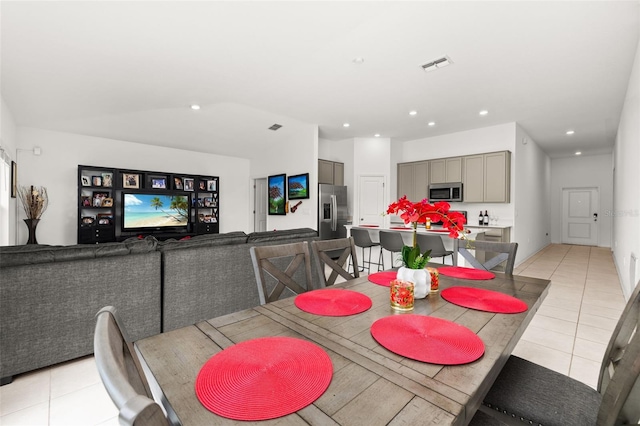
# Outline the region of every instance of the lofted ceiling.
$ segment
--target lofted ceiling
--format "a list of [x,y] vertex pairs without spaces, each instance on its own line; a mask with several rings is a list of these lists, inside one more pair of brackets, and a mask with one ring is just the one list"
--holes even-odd
[[[26,126],[247,158],[260,153],[255,147],[294,134],[308,124],[318,125],[320,138],[332,140],[379,136],[403,141],[517,121],[550,157],[611,152],[639,39],[640,1],[421,1],[343,1],[293,2],[249,1],[1,1],[1,93],[18,126]],[[453,64],[425,73],[421,66],[447,54]],[[274,122],[284,126],[276,132],[267,129]],[[197,112],[188,108],[193,103],[202,106]],[[485,108],[490,114],[478,115]]]

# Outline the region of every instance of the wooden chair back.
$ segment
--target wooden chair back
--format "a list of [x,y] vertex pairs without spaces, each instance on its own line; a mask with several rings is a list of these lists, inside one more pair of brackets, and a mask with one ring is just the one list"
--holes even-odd
[[121,425],[132,426],[158,426],[170,424],[161,407],[154,400],[138,357],[119,320],[115,308],[110,305],[101,309],[96,316],[96,326],[94,338],[94,351],[97,368],[105,388],[119,411],[119,421]]
[[[330,285],[334,285],[339,275],[346,280],[350,280],[360,276],[358,266],[355,246],[353,237],[348,238],[325,240],[317,240],[311,242],[312,249],[318,260],[318,270],[321,285],[325,287]],[[354,271],[352,275],[349,270],[348,261],[351,257]],[[329,277],[326,276],[326,266],[331,270]]]
[[[260,303],[265,304],[279,299],[286,289],[297,295],[312,289],[310,253],[307,241],[297,243],[267,246],[255,246],[250,248],[251,255],[258,288]],[[301,265],[303,270],[299,272]]]
[[[513,274],[518,244],[514,242],[510,243],[495,242],[478,240],[466,240],[454,239],[454,248],[453,265],[457,267],[458,261],[457,254],[462,255],[465,259],[473,268],[487,270],[491,270],[504,262],[504,272],[509,275]],[[487,252],[497,253],[497,255],[485,261],[480,261],[468,250],[476,250],[476,252],[488,253]]]

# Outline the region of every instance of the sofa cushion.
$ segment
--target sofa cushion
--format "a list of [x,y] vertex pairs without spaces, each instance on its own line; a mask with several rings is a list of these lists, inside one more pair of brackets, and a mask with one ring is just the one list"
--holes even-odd
[[224,245],[243,244],[247,241],[247,235],[243,232],[237,231],[223,234],[211,234],[199,235],[186,240],[168,240],[158,243],[158,250],[165,251],[202,247],[208,247]]
[[309,228],[297,228],[297,229],[256,232],[249,234],[247,241],[249,243],[277,242],[285,240],[289,241],[293,239],[298,239],[313,238],[318,236],[317,231]]

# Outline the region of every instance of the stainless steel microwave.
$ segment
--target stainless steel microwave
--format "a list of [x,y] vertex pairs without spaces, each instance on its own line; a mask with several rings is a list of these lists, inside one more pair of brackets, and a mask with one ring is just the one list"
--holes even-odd
[[452,183],[445,183],[429,184],[429,202],[432,203],[438,201],[459,202],[463,202],[463,184],[460,182],[456,182]]

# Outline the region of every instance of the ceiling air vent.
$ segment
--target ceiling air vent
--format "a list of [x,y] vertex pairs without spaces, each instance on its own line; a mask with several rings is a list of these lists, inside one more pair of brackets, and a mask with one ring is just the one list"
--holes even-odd
[[442,57],[437,59],[426,64],[421,65],[421,66],[425,72],[429,72],[449,65],[453,63],[449,57],[445,56]]
[[283,126],[278,124],[273,124],[272,126],[267,129],[275,131],[281,128]]

